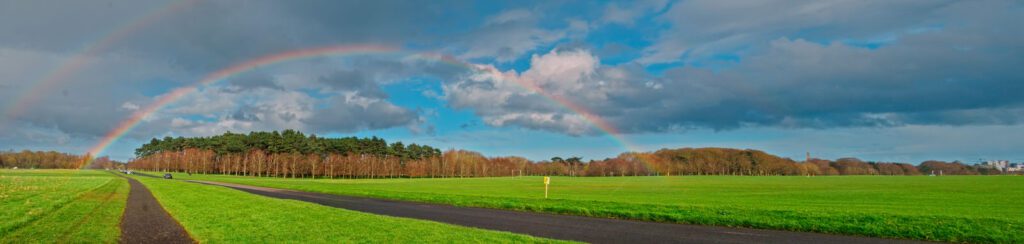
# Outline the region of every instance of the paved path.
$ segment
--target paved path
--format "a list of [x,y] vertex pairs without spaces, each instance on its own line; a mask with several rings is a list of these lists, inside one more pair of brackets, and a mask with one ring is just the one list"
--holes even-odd
[[[125,177],[130,182],[130,190],[124,214],[120,224],[121,230],[121,243],[195,243],[181,225],[167,213],[144,185],[136,180],[129,177]],[[138,175],[153,177],[153,176],[135,173]]]
[[913,243],[913,241],[834,235],[814,233],[691,225],[622,220],[491,209],[464,207],[335,195],[242,185],[218,182],[190,181],[205,184],[223,186],[269,197],[298,200],[329,206],[376,214],[436,221],[458,225],[526,234],[541,237],[597,243],[797,243]]

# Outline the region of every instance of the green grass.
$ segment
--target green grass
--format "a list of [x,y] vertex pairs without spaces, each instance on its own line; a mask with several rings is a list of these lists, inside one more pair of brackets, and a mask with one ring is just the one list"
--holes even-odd
[[550,191],[551,199],[543,199],[542,177],[438,179],[288,179],[209,175],[174,174],[176,178],[206,180],[335,194],[363,196],[458,205],[654,221],[746,227],[955,242],[1024,242],[1024,176],[984,176],[900,177],[878,176],[790,177],[715,176],[635,177],[553,177]]
[[475,242],[484,243],[539,242],[559,242],[524,235],[470,228],[434,222],[369,214],[298,201],[269,198],[223,187],[135,176],[147,186],[165,209],[181,223],[194,239],[203,243],[320,243],[408,243],[419,242],[434,243],[438,242],[455,243]]
[[126,180],[105,172],[88,170],[0,170],[0,228],[0,243],[117,243],[120,233],[119,224],[125,205],[129,188]]

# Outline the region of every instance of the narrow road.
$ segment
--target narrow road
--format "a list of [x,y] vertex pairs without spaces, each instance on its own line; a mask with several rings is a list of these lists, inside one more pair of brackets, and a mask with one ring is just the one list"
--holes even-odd
[[[151,192],[141,183],[134,179],[129,177],[124,177],[130,182],[130,190],[125,211],[120,224],[121,230],[121,243],[196,243],[177,221],[171,217],[153,196]],[[153,176],[139,174],[139,175],[152,177]]]
[[915,241],[834,235],[813,233],[691,225],[623,220],[537,213],[516,211],[452,206],[316,193],[207,181],[189,181],[203,184],[223,186],[255,194],[276,198],[299,200],[334,207],[376,214],[435,221],[464,226],[526,234],[541,237],[597,243],[791,243],[915,243]]

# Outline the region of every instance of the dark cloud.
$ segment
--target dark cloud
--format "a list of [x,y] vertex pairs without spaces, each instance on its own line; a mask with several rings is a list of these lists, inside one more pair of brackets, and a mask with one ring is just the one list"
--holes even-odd
[[379,83],[374,79],[368,76],[373,74],[367,74],[366,72],[353,70],[342,70],[321,78],[317,81],[324,84],[333,90],[338,91],[352,91],[357,92],[362,96],[383,99],[387,99],[387,94],[379,87]]
[[708,0],[678,2],[671,5],[667,11],[656,18],[661,22],[669,25],[645,51],[645,56],[639,60],[644,63],[668,63],[681,61],[690,62],[703,60],[722,53],[742,53],[760,44],[779,38],[805,39],[815,41],[884,39],[891,35],[917,28],[940,25],[951,19],[949,15],[943,16],[944,9],[957,7],[958,2],[918,0],[892,2],[888,1],[783,1],[779,0],[765,1],[728,2]]
[[396,106],[384,100],[361,97],[334,97],[330,102],[328,108],[316,111],[314,115],[304,120],[312,129],[318,132],[351,132],[368,129],[381,129],[402,126],[408,126],[417,121],[418,117],[414,111]]
[[266,74],[259,72],[252,72],[239,75],[241,76],[232,77],[227,80],[228,88],[237,92],[241,92],[253,89],[264,88],[282,90],[285,88],[274,82],[274,78]]
[[250,121],[257,122],[261,121],[259,114],[259,109],[255,107],[247,106],[240,109],[229,115],[228,119],[239,121]]
[[[39,129],[47,128],[57,130],[62,134],[90,138],[102,136],[115,127],[122,120],[128,117],[138,106],[152,100],[140,92],[147,84],[141,81],[158,77],[175,77],[177,73],[165,66],[135,57],[110,55],[97,57],[83,61],[94,69],[83,70],[57,86],[45,84],[41,81],[42,77],[36,73],[6,72],[0,73],[0,79],[10,81],[18,85],[13,89],[0,89],[0,96],[4,101],[1,107],[4,117],[0,121],[0,126],[7,130],[17,130],[19,125],[24,125]],[[47,52],[33,51],[18,51],[0,55],[0,66],[18,67],[27,64],[37,66],[46,63],[63,61],[62,56]],[[41,72],[54,72],[51,70],[41,70]]]
[[[1024,64],[1024,59],[993,56],[992,52],[1008,52],[1022,54],[1022,50],[1011,45],[1000,45],[997,39],[978,39],[981,43],[959,43],[979,47],[973,50],[958,49],[954,46],[934,45],[945,40],[973,34],[949,30],[945,32],[926,33],[907,37],[882,48],[872,50],[835,43],[825,45],[799,40],[775,40],[765,52],[748,57],[743,64],[715,73],[692,68],[686,68],[669,71],[661,80],[665,85],[662,98],[676,97],[676,102],[650,107],[648,114],[666,114],[662,121],[718,128],[733,128],[745,125],[759,125],[803,127],[863,126],[916,124],[944,124],[1021,122],[1013,109],[1024,105],[1024,98],[1013,94],[1024,88],[1023,75],[1012,70]],[[958,112],[978,109],[1001,112],[983,114]],[[993,120],[986,117],[1002,112],[1004,119]],[[957,116],[935,116],[935,114],[957,114]],[[883,116],[896,113],[900,116]]]

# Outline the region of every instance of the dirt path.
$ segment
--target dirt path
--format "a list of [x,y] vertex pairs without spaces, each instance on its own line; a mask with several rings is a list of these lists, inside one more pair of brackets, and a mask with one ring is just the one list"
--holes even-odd
[[127,203],[124,214],[121,221],[121,243],[195,243],[181,225],[167,213],[144,185],[136,180],[129,177],[125,177],[130,182],[130,190]]
[[547,214],[493,209],[463,207],[334,195],[215,182],[193,181],[199,183],[223,186],[269,197],[298,200],[329,206],[376,214],[428,220],[479,228],[527,234],[542,237],[598,243],[792,243],[915,243],[913,241],[821,234],[813,233],[737,228],[661,223]]

